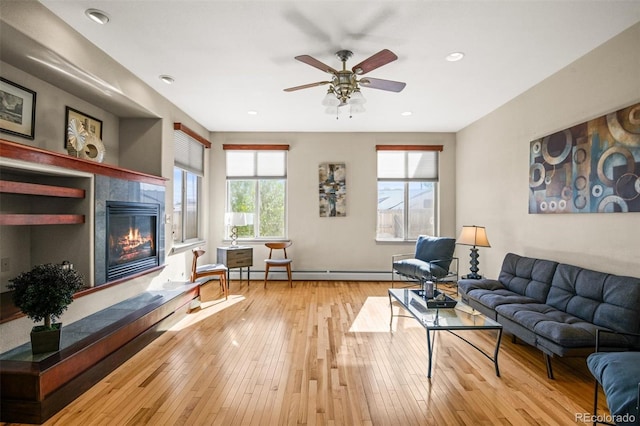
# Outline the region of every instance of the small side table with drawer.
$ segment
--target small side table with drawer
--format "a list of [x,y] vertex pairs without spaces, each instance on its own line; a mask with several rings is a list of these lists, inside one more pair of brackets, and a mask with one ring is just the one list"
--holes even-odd
[[239,246],[234,247],[229,246],[225,247],[217,247],[217,263],[223,264],[228,268],[227,275],[227,279],[229,282],[229,270],[233,268],[240,268],[240,279],[242,282],[242,268],[247,267],[247,281],[250,286],[250,268],[253,262],[253,247]]

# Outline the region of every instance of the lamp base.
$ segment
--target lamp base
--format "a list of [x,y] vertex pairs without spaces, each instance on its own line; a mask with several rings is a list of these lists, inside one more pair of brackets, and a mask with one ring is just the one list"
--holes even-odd
[[479,269],[478,267],[479,263],[478,259],[479,255],[478,250],[474,245],[470,250],[470,259],[471,257],[470,263],[471,267],[470,268],[470,272],[471,273],[466,276],[467,279],[480,279],[483,277],[482,276],[478,274]]
[[236,243],[238,235],[238,230],[236,225],[232,226],[230,237],[231,239],[231,243],[230,247],[237,247],[237,243]]
[[473,279],[478,280],[483,278],[483,276],[478,274],[471,274],[471,273],[463,277],[463,279]]

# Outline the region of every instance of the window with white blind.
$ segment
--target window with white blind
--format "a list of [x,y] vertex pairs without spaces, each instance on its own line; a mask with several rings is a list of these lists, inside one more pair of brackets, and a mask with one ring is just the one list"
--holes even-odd
[[186,243],[200,239],[199,228],[199,220],[202,178],[204,174],[204,151],[207,141],[201,141],[189,135],[190,131],[183,131],[184,127],[178,128],[174,125],[174,148],[173,199],[173,223],[172,234],[173,242],[177,244]]
[[[226,213],[244,213],[243,218],[244,224],[237,227],[238,233],[238,240],[249,239],[286,238],[286,221],[287,213],[286,208],[287,170],[286,166],[288,145],[224,145],[226,160],[227,189],[226,194]],[[232,223],[226,222],[226,234],[230,234]],[[235,218],[239,215],[230,215]]]
[[386,145],[377,147],[377,178],[378,204],[376,238],[380,240],[391,240],[398,241],[415,240],[420,235],[436,235],[438,220],[437,195],[438,183],[438,159],[442,146],[400,146]]

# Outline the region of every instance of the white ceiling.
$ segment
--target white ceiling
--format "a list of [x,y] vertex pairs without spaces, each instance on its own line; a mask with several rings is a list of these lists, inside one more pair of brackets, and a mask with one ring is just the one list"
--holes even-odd
[[[132,1],[40,0],[44,5],[116,60],[211,131],[381,131],[456,132],[502,105],[640,20],[640,1],[567,1],[563,0],[461,1],[249,1],[142,0]],[[305,53],[335,68],[342,66],[334,53],[341,49],[350,49],[355,55],[347,64],[349,68],[384,48],[392,50],[400,59],[371,72],[366,76],[407,82],[406,88],[400,94],[363,87],[367,112],[352,118],[326,115],[320,103],[326,91],[326,85],[286,94],[284,88],[326,80],[328,75],[293,58]],[[93,23],[83,13],[89,7],[104,10],[110,17],[110,22],[103,26]],[[444,57],[452,51],[462,51],[467,55],[461,62],[446,62]],[[175,77],[174,85],[167,85],[158,79],[162,73]],[[413,112],[410,117],[400,116],[404,111]],[[257,111],[258,115],[248,115],[249,110]]]

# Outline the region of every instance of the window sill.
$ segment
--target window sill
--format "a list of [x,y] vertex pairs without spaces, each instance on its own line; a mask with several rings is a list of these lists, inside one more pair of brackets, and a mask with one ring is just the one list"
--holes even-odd
[[375,240],[376,244],[392,245],[390,244],[396,245],[398,244],[415,245],[417,240],[410,240],[390,239],[377,239]]
[[201,239],[197,239],[182,243],[174,243],[171,249],[170,254],[178,254],[203,245],[206,244],[206,240]]

